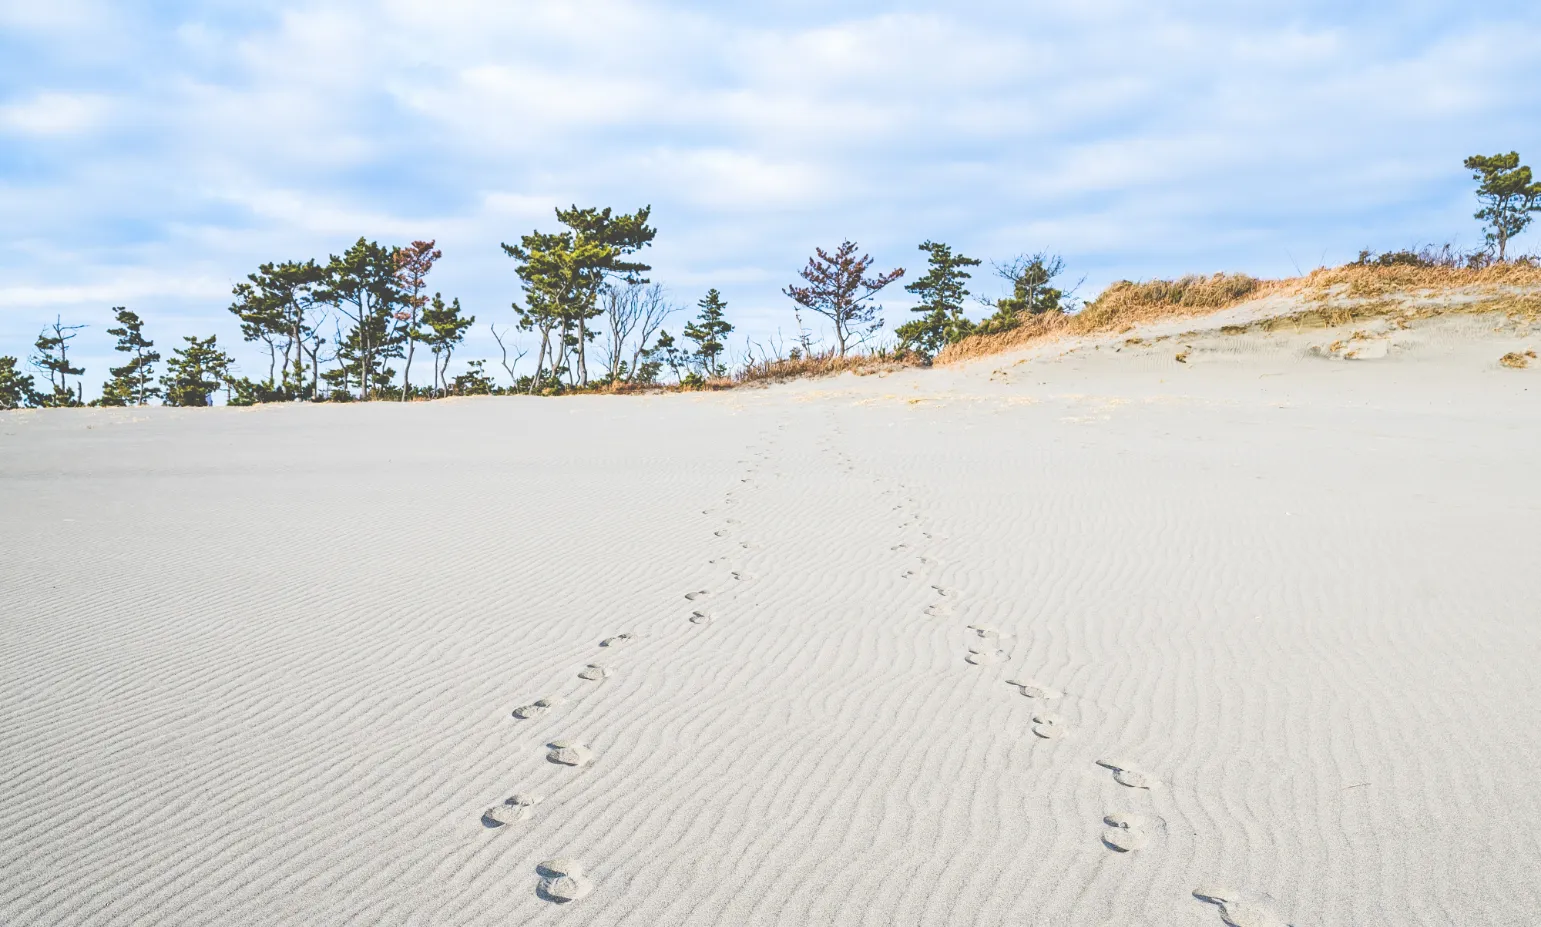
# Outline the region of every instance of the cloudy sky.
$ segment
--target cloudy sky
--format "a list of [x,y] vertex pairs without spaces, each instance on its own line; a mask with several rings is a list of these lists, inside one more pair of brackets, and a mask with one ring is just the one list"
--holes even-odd
[[[0,353],[25,354],[45,319],[90,323],[80,340],[89,390],[105,376],[110,306],[129,305],[164,346],[186,333],[240,339],[227,309],[230,287],[264,260],[325,258],[361,235],[391,243],[434,237],[446,253],[432,283],[485,321],[508,323],[518,284],[498,242],[553,225],[554,205],[654,206],[654,277],[685,303],[718,286],[743,333],[760,339],[794,326],[782,289],[815,247],[854,238],[886,266],[920,267],[916,244],[930,237],[987,260],[1045,248],[1063,253],[1085,297],[1112,280],[1227,270],[1274,276],[1349,259],[1362,247],[1391,248],[1434,242],[1481,243],[1464,156],[1512,150],[1541,163],[1541,9],[1534,1],[1358,3],[1268,0],[886,3],[441,0],[326,0],[264,4],[226,0],[0,0]],[[481,326],[464,356],[487,355],[493,344]],[[895,286],[887,315],[897,322],[908,297]],[[1541,251],[1541,231],[1516,244]],[[255,373],[255,350],[237,352]]]

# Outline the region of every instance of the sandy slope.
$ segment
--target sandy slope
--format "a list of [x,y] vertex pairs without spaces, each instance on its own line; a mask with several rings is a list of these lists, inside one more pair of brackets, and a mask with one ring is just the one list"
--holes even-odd
[[[1345,333],[1225,337],[1180,325],[1173,343],[1077,342],[961,367],[713,395],[222,410],[73,411],[0,415],[0,924],[1171,925],[1465,925],[1541,923],[1541,793],[1537,516],[1541,370],[1502,370],[1496,357],[1541,338],[1471,319],[1418,325],[1363,362],[1318,349]],[[542,899],[537,864],[565,856],[582,866],[543,884],[568,905]],[[545,696],[565,700],[527,720],[511,713]]]

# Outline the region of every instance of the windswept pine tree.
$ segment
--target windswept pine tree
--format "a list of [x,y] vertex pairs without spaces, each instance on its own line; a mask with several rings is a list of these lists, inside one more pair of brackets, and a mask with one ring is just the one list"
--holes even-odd
[[420,316],[421,326],[420,338],[429,348],[434,358],[434,393],[441,395],[448,388],[447,371],[454,349],[464,340],[465,334],[475,322],[475,316],[462,316],[458,298],[446,305],[440,293],[435,293],[430,303],[422,311]]
[[530,392],[560,385],[559,377],[566,374],[571,385],[588,385],[587,348],[596,333],[589,323],[603,312],[597,301],[602,287],[608,282],[645,283],[649,265],[625,259],[651,243],[657,230],[647,225],[651,207],[643,207],[633,214],[613,214],[612,209],[574,208],[556,211],[557,219],[567,230],[555,233],[534,232],[521,237],[519,245],[501,244],[506,254],[518,261],[516,270],[525,293],[525,305],[513,304],[522,329],[540,333],[536,373],[531,379]]
[[948,344],[954,343],[971,332],[973,327],[963,312],[963,304],[970,294],[966,285],[971,276],[967,269],[982,264],[981,260],[954,253],[949,245],[926,240],[918,249],[927,253],[928,270],[925,275],[904,289],[920,297],[921,302],[910,310],[922,316],[897,327],[896,334],[904,346],[930,358]]
[[834,326],[839,356],[844,357],[852,343],[860,344],[882,328],[881,307],[870,301],[878,292],[905,274],[902,267],[872,277],[867,275],[874,261],[870,255],[857,256],[858,245],[847,239],[831,254],[818,247],[800,275],[807,285],[791,285],[782,291],[798,305],[827,318]]
[[34,407],[41,403],[42,398],[36,391],[33,375],[21,373],[18,369],[18,359],[13,356],[0,356],[0,410]]
[[402,307],[395,315],[405,343],[405,354],[401,388],[401,401],[407,401],[410,391],[410,372],[417,343],[425,340],[422,325],[422,314],[429,304],[429,299],[426,295],[426,278],[437,260],[442,259],[442,251],[435,248],[435,240],[423,241],[419,240],[395,251],[396,272]]
[[187,346],[176,349],[167,363],[167,373],[160,379],[165,391],[165,404],[170,406],[197,407],[212,405],[214,393],[227,383],[233,361],[217,346],[216,337],[212,335],[205,339],[189,336],[184,337]]
[[395,313],[404,295],[400,287],[395,250],[361,238],[342,255],[331,257],[315,299],[332,306],[354,325],[340,341],[338,357],[345,364],[347,377],[359,387],[359,399],[368,400],[373,391],[389,388],[395,373],[384,366],[384,360],[401,354],[402,336],[396,325]]
[[[248,341],[262,341],[270,355],[267,381],[251,391],[260,397],[290,399],[314,396],[320,338],[317,332],[320,321],[314,308],[325,273],[314,261],[263,264],[243,282],[232,288],[235,299],[229,310],[240,319],[243,338]],[[306,356],[311,360],[311,379],[307,384]]]
[[1518,152],[1468,157],[1463,164],[1478,182],[1477,197],[1484,205],[1473,216],[1486,223],[1486,238],[1490,245],[1497,246],[1497,260],[1505,261],[1508,241],[1523,231],[1533,221],[1533,213],[1541,210],[1541,183],[1534,182],[1531,167],[1520,164]]
[[708,377],[726,376],[726,368],[717,361],[724,349],[726,336],[733,331],[733,326],[725,320],[726,305],[717,289],[712,288],[698,304],[700,312],[697,320],[686,323],[683,329],[683,335],[698,345],[694,353],[701,363],[703,373]]
[[154,343],[145,338],[142,331],[142,321],[134,312],[123,307],[113,308],[118,327],[106,329],[108,334],[116,336],[118,340],[114,349],[130,355],[128,364],[110,369],[112,378],[103,385],[101,398],[93,401],[93,405],[112,406],[146,405],[150,399],[160,397],[161,391],[154,381],[153,364],[161,359],[160,354],[152,350]]
[[85,325],[64,326],[60,318],[56,316],[56,321],[41,332],[34,346],[37,352],[31,360],[33,366],[47,374],[52,391],[41,398],[40,404],[49,407],[70,407],[82,405],[82,388],[78,381],[74,388],[70,386],[68,377],[84,375],[84,368],[72,365],[68,359],[69,343]]

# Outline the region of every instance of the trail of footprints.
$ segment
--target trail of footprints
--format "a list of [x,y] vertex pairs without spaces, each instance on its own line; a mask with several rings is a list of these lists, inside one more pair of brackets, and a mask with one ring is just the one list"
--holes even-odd
[[[1161,816],[1141,811],[1117,810],[1102,817],[1099,837],[1102,845],[1113,854],[1131,854],[1147,849],[1164,833],[1166,825]],[[1233,927],[1289,927],[1259,896],[1226,888],[1201,887],[1192,892],[1193,899],[1214,905],[1222,922]],[[595,888],[578,859],[554,858],[537,864],[537,897],[562,906],[588,896]],[[1050,707],[1066,694],[1035,678],[1019,676],[1004,681],[1033,703],[1029,731],[1042,741],[1053,742],[1070,734],[1070,725]],[[1013,634],[988,624],[969,624],[963,660],[973,666],[991,666],[1009,661]],[[483,827],[501,831],[532,819],[541,797],[521,791],[482,812]],[[1161,779],[1131,760],[1115,757],[1096,760],[1115,785],[1135,795],[1159,788]],[[548,763],[579,771],[597,761],[595,751],[579,740],[557,739],[546,743]],[[902,485],[879,492],[900,497],[892,509],[901,531],[914,531],[925,541],[946,540],[923,528],[916,501]],[[917,551],[915,545],[903,539],[889,549],[907,560],[898,575],[905,580],[923,579],[938,561]],[[958,611],[956,589],[931,583],[924,614],[935,619],[953,619]],[[715,618],[707,605],[713,591],[704,587],[686,593],[683,598],[695,607],[686,620],[698,629],[712,624]],[[565,704],[562,696],[547,696],[515,708],[511,716],[524,722],[541,718]],[[723,497],[723,506],[736,506],[738,488],[753,485],[758,463],[767,457],[766,449],[752,447],[748,471]],[[575,676],[592,692],[615,672],[609,662],[587,663]],[[734,543],[739,550],[752,548],[751,541],[736,538],[739,519],[728,517],[712,536]],[[850,475],[856,472],[855,462],[825,438],[819,445],[835,458],[837,469]],[[636,633],[623,632],[604,639],[598,645],[611,653],[639,640]],[[754,578],[740,569],[728,573],[734,582],[746,582]],[[710,561],[713,566],[730,558],[720,556]]]
[[[1140,811],[1118,810],[1107,813],[1101,821],[1100,840],[1105,849],[1117,854],[1132,854],[1150,847],[1166,830],[1166,822],[1157,814]],[[1192,892],[1194,899],[1215,905],[1222,921],[1231,927],[1289,927],[1260,896],[1228,889],[1197,889]],[[1019,676],[1004,680],[1033,702],[1030,730],[1039,740],[1055,741],[1071,733],[1066,720],[1049,706],[1065,697],[1065,693],[1035,678]],[[968,625],[963,662],[973,666],[991,666],[1009,661],[1013,634],[991,625],[976,623]],[[1119,757],[1099,758],[1095,764],[1105,771],[1112,783],[1134,796],[1160,788],[1160,778],[1132,760]],[[901,484],[897,489],[881,489],[882,495],[902,495],[903,501],[891,509],[901,517],[900,530],[917,530],[926,541],[936,540],[935,533],[924,530],[913,499]],[[957,590],[941,585],[930,585],[931,600],[922,611],[929,617],[948,620],[957,614]],[[921,578],[936,561],[917,552],[916,545],[902,540],[890,547],[890,551],[910,559],[909,564],[899,575],[906,579]]]
[[[540,899],[559,905],[571,904],[587,896],[596,888],[594,882],[588,878],[580,861],[565,857],[546,860],[537,865],[535,893]],[[481,825],[490,831],[504,831],[534,819],[543,797],[531,792],[518,792],[484,810],[481,815]],[[600,759],[586,742],[570,738],[558,738],[545,743],[547,762],[554,766],[580,771]],[[512,709],[511,716],[521,722],[543,719],[566,704],[569,699],[560,694],[535,699]],[[585,665],[574,674],[586,693],[592,693],[617,671],[612,662],[596,660]],[[686,592],[682,598],[696,607],[687,617],[688,624],[698,628],[709,625],[715,620],[705,605],[714,593],[709,587]],[[639,634],[628,631],[615,634],[600,641],[598,646],[607,654],[617,654],[641,639]],[[753,548],[751,541],[735,538],[739,519],[728,517],[712,536],[731,541],[736,551]],[[723,498],[723,505],[736,505],[738,487],[753,485],[757,468],[752,465]],[[739,568],[727,573],[734,583],[751,581],[755,577]],[[767,450],[751,448],[756,461],[765,459]],[[708,562],[714,565],[729,558],[719,557]],[[713,509],[705,509],[702,514],[713,514]]]

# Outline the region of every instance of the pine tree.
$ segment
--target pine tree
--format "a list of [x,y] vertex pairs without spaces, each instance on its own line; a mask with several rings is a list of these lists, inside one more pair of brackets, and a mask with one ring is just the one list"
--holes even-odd
[[113,378],[104,384],[101,397],[92,404],[108,406],[146,405],[149,399],[158,397],[161,391],[153,382],[153,364],[161,359],[159,353],[152,351],[153,343],[143,336],[141,319],[133,312],[123,307],[115,307],[113,311],[119,327],[107,329],[107,333],[118,338],[114,350],[132,355],[129,362],[123,366],[109,369]]
[[697,343],[695,354],[700,360],[707,377],[720,377],[726,375],[726,368],[716,360],[725,348],[724,340],[734,327],[725,320],[726,303],[722,300],[719,291],[713,287],[698,304],[701,310],[698,321],[686,323],[683,329],[683,336]]
[[383,362],[387,357],[400,356],[402,336],[394,324],[396,309],[404,297],[397,274],[396,249],[387,248],[362,237],[341,256],[332,256],[325,272],[325,279],[316,298],[335,307],[355,325],[345,338],[355,368],[348,372],[360,388],[360,398],[368,400],[373,390],[389,386],[395,371],[383,370]]
[[431,271],[436,261],[442,258],[442,251],[435,248],[435,240],[419,241],[395,251],[398,285],[402,293],[401,302],[404,308],[395,314],[405,343],[406,351],[401,388],[401,401],[406,401],[410,391],[410,370],[414,357],[416,343],[425,340],[421,314],[428,308],[429,300],[425,293],[426,277]]
[[1066,311],[1062,303],[1066,295],[1063,291],[1049,285],[1064,271],[1064,260],[1058,256],[1043,252],[1021,256],[1004,265],[995,265],[998,275],[1012,284],[1012,295],[996,300],[996,313],[979,324],[978,330],[987,333],[1009,330],[1018,326],[1027,317]]
[[428,345],[434,357],[434,382],[436,392],[441,393],[448,388],[447,371],[453,351],[463,341],[466,332],[475,322],[475,316],[462,317],[458,298],[445,305],[440,293],[435,293],[429,305],[423,308],[421,314],[422,329],[419,339]]
[[963,304],[969,294],[965,284],[972,275],[965,268],[981,265],[980,260],[953,253],[951,247],[945,244],[928,241],[918,247],[928,255],[928,273],[904,289],[921,297],[921,302],[910,310],[922,316],[897,327],[896,333],[904,345],[930,358],[946,345],[958,341],[972,330],[972,324],[963,313]]
[[84,368],[72,366],[68,360],[68,344],[85,325],[63,326],[61,320],[56,316],[56,322],[42,331],[34,345],[38,352],[31,360],[32,366],[47,373],[52,388],[51,393],[42,397],[39,404],[50,407],[69,407],[82,405],[79,384],[72,390],[67,377],[83,375]]
[[0,356],[0,410],[6,410],[38,406],[43,398],[36,392],[33,375],[20,373],[18,369],[18,359],[13,356]]
[[1541,183],[1533,183],[1531,167],[1520,165],[1517,151],[1506,154],[1467,157],[1463,165],[1473,172],[1473,178],[1479,182],[1477,198],[1486,205],[1475,213],[1474,217],[1487,223],[1486,239],[1497,246],[1499,262],[1505,260],[1508,241],[1527,227],[1533,219],[1532,213],[1541,211]]
[[185,335],[186,346],[175,350],[167,365],[167,373],[159,380],[165,389],[165,404],[170,406],[199,407],[212,405],[212,395],[228,381],[232,359],[217,346],[215,335],[204,339]]
[[806,286],[789,286],[783,292],[798,305],[824,316],[834,325],[839,355],[844,357],[853,339],[858,344],[881,329],[880,306],[869,302],[876,293],[905,274],[902,267],[873,277],[866,276],[874,261],[869,254],[857,258],[858,245],[847,239],[831,254],[818,247],[800,276],[807,282]]

